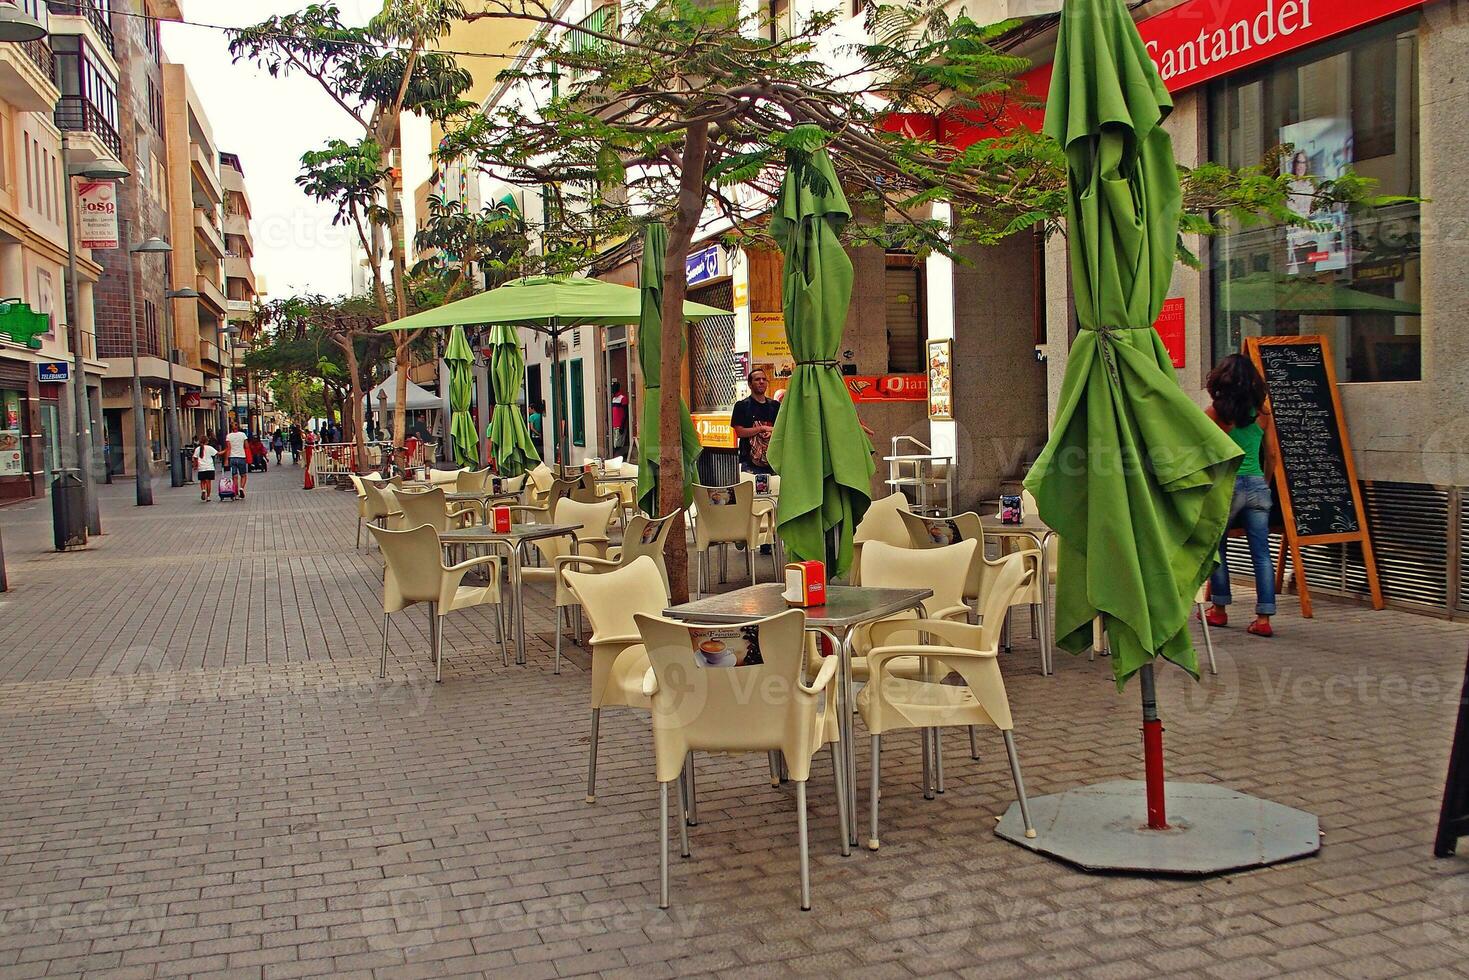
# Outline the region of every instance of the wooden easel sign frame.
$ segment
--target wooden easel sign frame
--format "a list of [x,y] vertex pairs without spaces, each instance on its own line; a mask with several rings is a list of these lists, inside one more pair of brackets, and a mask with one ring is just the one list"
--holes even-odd
[[[1288,552],[1297,583],[1302,615],[1310,618],[1314,614],[1300,549],[1310,546],[1356,542],[1361,546],[1373,609],[1383,609],[1384,602],[1329,341],[1320,335],[1245,338],[1245,352],[1267,383],[1267,407],[1274,423],[1268,432],[1275,462],[1273,476],[1284,519],[1284,535],[1276,572],[1277,592],[1283,584],[1285,559]],[[1323,431],[1329,436],[1333,425],[1341,456],[1332,460],[1348,484],[1352,522],[1342,522],[1344,530],[1325,532],[1311,525],[1308,518],[1299,518],[1294,494],[1300,494],[1311,479],[1309,456],[1328,457],[1322,454],[1334,447],[1299,442],[1303,433],[1289,430],[1282,441],[1279,428],[1293,424],[1288,411],[1284,418],[1274,407],[1278,394],[1284,408],[1288,393],[1292,405],[1318,408],[1318,423],[1329,423]],[[1318,367],[1328,392],[1309,390]],[[1329,394],[1329,419],[1319,419],[1325,394]],[[1282,376],[1287,369],[1297,369],[1296,379],[1288,380]]]

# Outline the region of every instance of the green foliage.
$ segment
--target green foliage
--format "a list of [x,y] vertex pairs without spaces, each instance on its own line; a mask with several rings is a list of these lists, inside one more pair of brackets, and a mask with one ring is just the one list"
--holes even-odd
[[502,203],[483,207],[477,212],[470,212],[462,201],[445,199],[441,194],[428,197],[428,216],[415,237],[416,249],[430,253],[411,270],[416,278],[436,277],[441,282],[446,301],[473,292],[476,285],[471,279],[471,270],[477,269],[496,285],[520,273],[528,248],[523,218],[515,207]]

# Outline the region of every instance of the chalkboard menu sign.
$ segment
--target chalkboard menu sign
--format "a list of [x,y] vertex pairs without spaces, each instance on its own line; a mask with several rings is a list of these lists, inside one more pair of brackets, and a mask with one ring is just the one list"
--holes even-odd
[[1268,391],[1297,535],[1304,538],[1357,533],[1360,529],[1353,485],[1343,446],[1341,421],[1335,408],[1334,387],[1327,375],[1325,353],[1320,343],[1305,343],[1262,345],[1257,349]]
[[1273,478],[1284,521],[1281,565],[1277,571],[1277,590],[1283,573],[1285,550],[1289,549],[1304,617],[1313,615],[1300,549],[1306,545],[1357,542],[1361,546],[1374,608],[1384,605],[1350,443],[1337,386],[1331,350],[1327,338],[1320,336],[1247,338],[1246,351],[1265,380],[1273,423],[1270,433],[1275,462]]

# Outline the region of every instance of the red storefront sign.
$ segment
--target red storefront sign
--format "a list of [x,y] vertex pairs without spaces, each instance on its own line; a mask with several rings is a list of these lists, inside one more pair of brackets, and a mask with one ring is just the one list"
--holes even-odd
[[[1424,5],[1427,0],[1190,0],[1138,23],[1139,32],[1169,92],[1177,92]],[[1044,104],[1049,92],[1053,65],[1044,63],[1018,77],[1025,94],[1040,101],[1037,105],[1015,102],[998,106],[998,110],[954,110],[939,117],[939,141],[962,149],[979,140],[1000,136],[1021,124],[1039,132],[1044,120]]]
[[873,403],[903,401],[926,401],[928,393],[927,376],[923,374],[891,374],[879,376],[845,376],[846,387],[855,403]]
[[1185,338],[1186,300],[1182,298],[1168,298],[1165,302],[1154,326],[1170,356],[1173,367],[1180,368],[1185,366]]

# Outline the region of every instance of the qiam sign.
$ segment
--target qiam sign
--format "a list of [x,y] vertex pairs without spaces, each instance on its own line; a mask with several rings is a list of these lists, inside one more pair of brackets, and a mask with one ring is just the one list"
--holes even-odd
[[119,246],[118,233],[116,185],[113,180],[83,181],[78,184],[80,247],[91,249],[115,249]]

